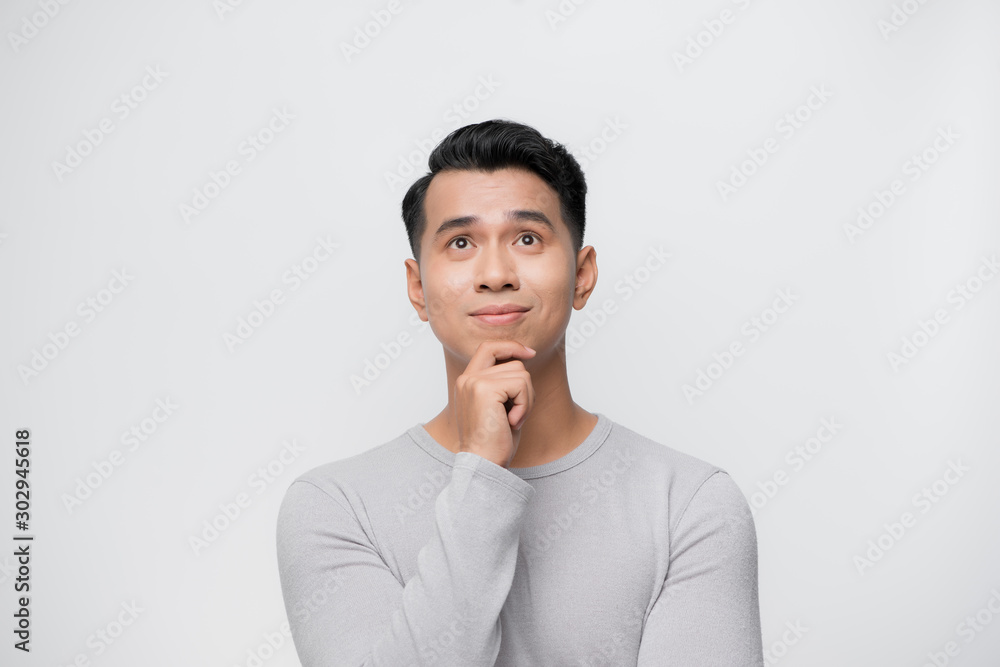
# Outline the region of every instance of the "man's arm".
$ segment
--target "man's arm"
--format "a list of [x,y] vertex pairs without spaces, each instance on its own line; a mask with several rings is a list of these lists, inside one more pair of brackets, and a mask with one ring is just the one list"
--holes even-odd
[[637,663],[638,667],[763,667],[763,654],[758,595],[758,568],[756,531],[748,503],[740,489],[725,471],[717,471],[704,482],[691,499],[671,533],[671,553],[666,580],[644,626]]
[[535,489],[510,471],[469,451],[456,454],[452,476],[435,501],[435,532],[417,555],[417,573],[404,585],[397,579],[343,497],[337,498],[307,481],[295,481],[288,489],[278,514],[277,551],[282,591],[296,650],[303,667],[338,666],[363,667],[424,665],[473,667],[494,665],[500,647],[501,633],[499,615],[513,581],[521,524]]

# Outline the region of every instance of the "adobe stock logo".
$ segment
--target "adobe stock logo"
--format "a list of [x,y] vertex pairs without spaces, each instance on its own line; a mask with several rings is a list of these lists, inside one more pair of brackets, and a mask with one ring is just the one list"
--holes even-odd
[[192,189],[192,199],[182,202],[178,205],[178,213],[186,225],[190,225],[193,219],[205,211],[232,183],[235,177],[241,174],[244,166],[252,162],[275,141],[278,136],[287,129],[296,116],[283,107],[281,109],[273,108],[271,117],[255,132],[246,136],[237,148],[237,154],[244,157],[243,164],[237,159],[229,159],[219,171],[209,170],[208,177],[201,186]]
[[259,467],[246,478],[246,485],[257,491],[253,497],[246,491],[240,491],[234,496],[218,504],[218,511],[211,518],[203,520],[200,530],[188,536],[188,543],[194,555],[199,556],[214,543],[253,505],[254,497],[261,495],[286,472],[306,449],[293,438],[282,442],[282,450],[264,465]]
[[776,665],[788,652],[790,647],[796,645],[809,630],[809,628],[804,626],[798,619],[794,623],[790,621],[786,621],[785,628],[787,628],[780,638],[764,649],[765,666],[769,667]]
[[244,0],[214,0],[212,6],[221,22],[224,21],[227,14],[234,12],[238,7],[242,5]]
[[18,34],[12,31],[8,32],[7,37],[12,49],[16,53],[33,38],[37,36],[44,27],[62,11],[62,6],[68,4],[71,0],[39,0],[38,4],[40,11],[35,12],[29,16],[22,17],[22,24]]
[[[942,330],[952,319],[947,307],[938,307],[928,319],[918,319],[917,327],[911,334],[902,336],[898,354],[895,350],[887,353],[887,361],[894,372],[899,372],[900,367],[911,362]],[[995,254],[988,258],[984,256],[973,274],[965,280],[956,284],[946,295],[946,303],[954,305],[953,312],[961,311],[1000,271],[1000,265]]]
[[[918,517],[909,511],[905,511],[900,514],[898,521],[883,524],[884,531],[875,538],[868,541],[867,549],[861,554],[854,556],[853,562],[860,575],[864,575],[865,571],[881,560],[889,550],[893,548],[917,522]],[[953,486],[957,484],[971,468],[963,464],[961,459],[947,461],[949,466],[940,477],[912,496],[911,503],[923,515],[927,513],[947,495]]]
[[[91,463],[92,472],[76,477],[76,484],[71,493],[63,493],[61,499],[68,513],[71,514],[94,494],[96,490],[108,481],[120,466],[124,464],[129,457],[122,450],[115,448],[107,456]],[[120,442],[128,447],[128,452],[136,452],[142,444],[149,440],[180,406],[172,401],[170,396],[155,399],[156,405],[147,416],[121,433]]]
[[612,488],[622,483],[627,484],[635,457],[635,452],[629,448],[616,453],[599,474],[593,475],[582,484],[576,497],[565,503],[560,511],[554,512],[548,522],[540,527],[531,535],[522,535],[519,547],[528,563],[534,562],[545,554],[564,536],[574,531],[579,524],[586,522],[584,518],[590,507],[604,498]]
[[[993,588],[990,596],[984,605],[976,611],[975,615],[969,614],[956,626],[954,633],[963,639],[966,645],[970,644],[976,639],[977,635],[985,630],[1000,614],[1000,590]],[[958,656],[961,652],[961,647],[956,640],[948,640],[939,651],[935,650],[927,653],[928,660],[921,667],[945,667],[952,662],[951,658]]]
[[[388,342],[382,341],[379,346],[381,352],[377,352],[371,357],[364,358],[364,367],[360,375],[356,373],[352,374],[349,379],[356,395],[360,395],[363,389],[372,385],[416,340],[409,332],[404,330],[399,332],[394,339],[390,339]],[[418,313],[414,312],[409,315],[408,323],[416,329],[415,333],[419,334],[430,328],[430,324],[421,320]]]
[[121,609],[111,620],[86,637],[85,646],[90,651],[82,651],[76,654],[72,661],[66,667],[88,667],[92,666],[91,657],[98,657],[104,654],[125,632],[127,628],[132,626],[140,615],[146,610],[135,601],[127,602],[123,601],[120,605]]
[[[864,205],[857,208],[854,222],[843,223],[843,230],[849,242],[855,244],[857,238],[865,234],[876,222],[882,218],[907,191],[907,187],[902,178],[895,178],[882,189],[872,190],[873,197]],[[911,183],[918,181],[956,142],[961,136],[952,130],[951,124],[944,127],[938,127],[936,136],[930,145],[906,159],[900,167],[901,175],[909,177]]]
[[[673,51],[673,58],[679,72],[683,73],[685,67],[691,65],[713,45],[723,34],[727,25],[733,24],[739,16],[730,9],[726,8],[719,13],[717,18],[708,19],[701,22],[704,28],[688,38],[684,51]],[[740,10],[746,10],[751,4],[751,0],[733,0]]]
[[422,139],[414,139],[413,144],[416,148],[405,155],[400,154],[397,159],[397,165],[394,171],[386,170],[383,174],[384,179],[391,192],[395,192],[406,184],[407,179],[414,175],[417,169],[422,169],[427,164],[430,153],[452,128],[456,128],[464,121],[468,121],[481,105],[491,98],[495,92],[503,84],[490,75],[479,75],[476,85],[469,94],[445,109],[442,115],[443,125],[436,127]]
[[[681,389],[690,406],[693,405],[695,398],[702,396],[734,365],[736,359],[742,356],[747,349],[742,339],[736,339],[721,352],[713,353],[713,360],[704,369],[698,368],[694,384],[684,384]],[[765,307],[758,316],[754,316],[745,321],[739,328],[740,333],[748,339],[747,344],[755,342],[779,320],[782,314],[786,313],[798,298],[788,289],[778,290],[770,307]]]
[[898,31],[920,10],[927,0],[904,0],[899,4],[893,4],[888,20],[880,19],[876,24],[884,40],[887,42],[891,34]]
[[[82,129],[83,139],[74,144],[66,144],[64,162],[52,161],[53,172],[61,184],[66,176],[82,165],[85,158],[93,153],[96,148],[116,129],[116,122],[109,117],[104,117],[98,123],[96,128]],[[169,72],[162,71],[159,66],[150,65],[145,68],[146,74],[139,83],[117,97],[109,106],[110,111],[117,116],[118,122],[126,120],[148,97],[150,93],[158,88],[169,75]]]
[[[40,348],[33,348],[28,365],[20,364],[16,367],[17,373],[26,387],[29,380],[37,377],[68,347],[72,339],[81,333],[83,326],[74,319],[70,319],[58,330],[48,333],[48,342],[43,343]],[[134,278],[126,266],[119,270],[113,270],[111,279],[107,282],[107,286],[80,302],[75,312],[83,319],[83,324],[89,324],[115,300],[117,295],[122,293]]]
[[599,135],[594,137],[585,145],[577,150],[573,151],[573,155],[580,164],[581,169],[586,170],[588,166],[596,161],[608,148],[610,144],[616,141],[629,126],[617,116],[613,118],[606,118],[604,126]]
[[411,484],[409,493],[406,497],[405,504],[397,502],[393,509],[398,518],[401,526],[411,516],[415,515],[418,511],[433,503],[443,488],[449,482],[449,478],[442,470],[436,470],[432,472],[424,472],[424,481],[417,486]]
[[788,450],[784,458],[785,463],[792,469],[790,473],[783,468],[776,469],[769,479],[757,482],[758,490],[749,495],[749,501],[752,516],[756,518],[760,510],[772,499],[777,495],[781,487],[785,486],[796,473],[802,470],[808,462],[814,458],[821,452],[825,445],[832,441],[844,425],[836,421],[836,417],[822,418],[820,424],[814,436],[808,438],[804,443],[796,445]]
[[371,11],[370,14],[372,18],[362,26],[355,26],[353,39],[351,43],[342,41],[339,46],[347,63],[351,63],[353,58],[359,55],[392,23],[393,19],[403,11],[404,7],[399,0],[389,0],[385,8]]
[[[564,340],[565,349],[568,356],[576,353],[603,328],[620,309],[617,299],[607,298],[599,305],[586,309],[586,320],[578,328],[572,324],[568,326]],[[656,247],[648,245],[646,259],[614,284],[614,293],[624,295],[621,301],[628,301],[651,280],[655,273],[667,265],[667,260],[672,258],[672,254],[664,250],[663,246]]]
[[561,0],[555,10],[550,9],[545,11],[545,17],[549,25],[551,31],[555,32],[559,25],[568,21],[570,17],[576,13],[577,7],[585,4],[588,0]]
[[[287,294],[279,287],[274,287],[261,299],[255,299],[248,314],[239,316],[234,332],[224,332],[222,338],[229,352],[233,353],[242,345],[246,343],[263,324],[274,316],[279,306],[286,303]],[[333,255],[333,251],[342,245],[331,240],[331,234],[318,236],[311,252],[291,265],[281,276],[281,284],[290,285],[289,293],[293,293],[300,289]]]
[[[761,146],[745,150],[748,158],[732,166],[729,177],[726,181],[716,180],[716,188],[722,201],[725,202],[747,184],[752,177],[769,161],[771,155],[777,153],[781,146],[781,141],[772,136],[764,140]],[[825,106],[833,94],[824,84],[812,87],[803,103],[782,115],[774,124],[774,128],[785,140],[789,140],[813,118],[815,113]]]
[[[308,589],[308,597],[300,599],[291,608],[291,615],[303,624],[307,623],[313,614],[319,611],[332,600],[336,599],[337,594],[349,579],[343,569],[326,570],[323,577],[324,581],[323,586],[315,585]],[[259,667],[256,665],[252,665],[248,663],[247,667]]]

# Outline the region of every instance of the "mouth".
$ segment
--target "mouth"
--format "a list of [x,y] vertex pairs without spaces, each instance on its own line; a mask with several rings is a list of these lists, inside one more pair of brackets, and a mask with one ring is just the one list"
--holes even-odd
[[515,322],[526,316],[527,310],[521,310],[495,314],[491,313],[473,314],[472,317],[479,322],[488,325],[507,325]]
[[479,322],[488,325],[506,325],[517,321],[523,317],[530,308],[516,304],[511,303],[490,305],[473,311],[470,315]]

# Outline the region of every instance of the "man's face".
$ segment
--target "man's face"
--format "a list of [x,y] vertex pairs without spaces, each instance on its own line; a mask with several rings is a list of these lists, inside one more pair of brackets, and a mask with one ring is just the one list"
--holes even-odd
[[[561,215],[558,195],[539,176],[522,169],[504,169],[489,173],[474,171],[450,171],[437,173],[428,187],[424,204],[426,223],[421,242],[420,268],[413,259],[406,259],[409,298],[423,321],[427,321],[447,352],[467,362],[483,340],[514,340],[537,350],[536,359],[548,353],[562,341],[573,309],[583,308],[596,282],[596,252],[590,245],[575,254],[570,232]],[[514,304],[529,309],[509,323],[493,323],[470,314],[486,305]]]

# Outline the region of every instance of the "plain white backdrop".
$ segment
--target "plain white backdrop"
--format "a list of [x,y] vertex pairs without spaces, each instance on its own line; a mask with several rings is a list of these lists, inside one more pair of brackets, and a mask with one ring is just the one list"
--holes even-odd
[[[405,188],[426,171],[426,153],[444,134],[466,123],[500,117],[528,123],[576,153],[590,185],[585,243],[597,249],[599,282],[587,308],[572,315],[569,364],[574,400],[646,436],[725,468],[744,490],[757,515],[763,640],[774,665],[994,665],[1000,655],[1000,488],[997,484],[1000,313],[997,88],[1000,6],[987,0],[620,2],[285,2],[206,0],[162,3],[14,1],[0,8],[0,109],[0,341],[7,359],[0,381],[0,609],[6,622],[0,663],[14,665],[296,665],[277,576],[274,537],[277,507],[291,479],[311,467],[371,449],[437,414],[447,399],[441,346],[406,299],[404,259],[410,256],[399,208]],[[18,428],[31,431],[31,654],[14,650],[14,440]]]

